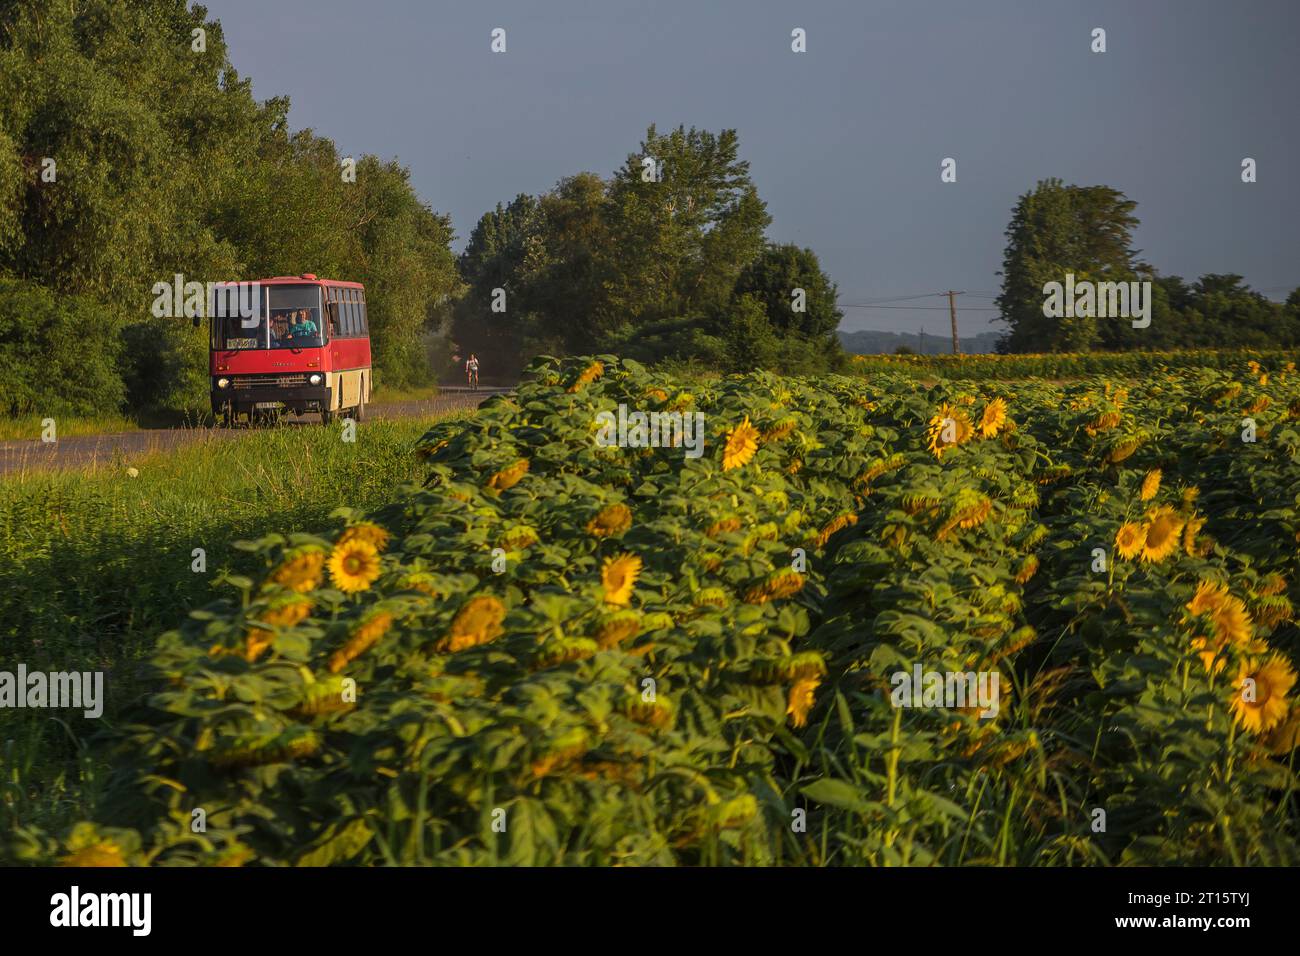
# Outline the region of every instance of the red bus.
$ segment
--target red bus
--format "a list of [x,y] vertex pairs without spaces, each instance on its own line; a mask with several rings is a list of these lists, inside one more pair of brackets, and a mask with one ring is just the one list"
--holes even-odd
[[254,313],[248,320],[227,310],[211,309],[210,373],[212,411],[225,424],[232,424],[239,415],[247,415],[251,421],[276,419],[281,411],[318,412],[324,425],[343,413],[362,421],[371,390],[371,354],[364,287],[360,283],[320,279],[315,274],[261,279],[245,290]]

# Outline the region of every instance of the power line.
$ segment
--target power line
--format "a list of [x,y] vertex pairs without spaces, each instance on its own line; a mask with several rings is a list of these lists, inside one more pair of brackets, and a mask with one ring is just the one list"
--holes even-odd
[[[931,311],[941,311],[946,312],[950,311],[947,306],[935,307],[901,306],[891,305],[868,305],[844,303],[837,303],[838,308],[885,309]],[[977,308],[965,309],[969,311],[999,312],[1003,311],[996,308]]]
[[870,299],[868,304],[876,304],[911,300],[929,297],[941,296],[946,293],[927,293],[893,297],[882,297]]

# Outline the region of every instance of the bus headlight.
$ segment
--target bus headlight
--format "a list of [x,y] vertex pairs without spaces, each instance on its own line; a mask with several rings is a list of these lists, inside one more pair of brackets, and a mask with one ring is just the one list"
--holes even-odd
[[323,380],[322,376],[319,374],[311,374],[308,380],[311,385],[316,386],[320,385]]
[[230,383],[229,378],[221,377],[216,380],[216,384],[218,389],[223,389],[227,388]]

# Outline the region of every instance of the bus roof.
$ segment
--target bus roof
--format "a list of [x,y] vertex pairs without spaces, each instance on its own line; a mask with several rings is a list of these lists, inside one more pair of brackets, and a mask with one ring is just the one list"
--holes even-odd
[[[362,283],[349,281],[328,279],[319,277],[313,274],[305,274],[298,276],[281,276],[244,281],[255,282],[261,285],[296,284],[317,284],[360,289],[364,288]],[[218,285],[239,285],[238,281],[214,283]]]

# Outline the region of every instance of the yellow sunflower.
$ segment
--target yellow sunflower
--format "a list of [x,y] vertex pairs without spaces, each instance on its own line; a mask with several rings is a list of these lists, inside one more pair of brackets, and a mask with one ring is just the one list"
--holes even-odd
[[332,654],[328,662],[328,670],[332,673],[338,673],[348,664],[373,646],[390,628],[394,619],[392,614],[385,612],[378,612],[370,615],[358,626],[344,646]]
[[502,544],[506,547],[513,550],[528,548],[539,541],[539,536],[535,529],[527,525],[518,525],[504,532],[501,539]]
[[1132,523],[1125,523],[1118,530],[1115,541],[1116,548],[1120,556],[1126,559],[1131,559],[1141,553],[1145,544],[1146,532],[1145,527]]
[[808,715],[815,703],[815,692],[820,683],[820,678],[816,676],[811,676],[800,679],[794,683],[789,692],[786,714],[792,717],[792,725],[797,728],[806,726]]
[[480,595],[469,600],[457,613],[451,624],[449,634],[436,644],[436,650],[455,652],[490,642],[503,633],[502,622],[507,611],[499,599],[491,595]]
[[604,370],[603,362],[598,361],[594,361],[579,374],[575,381],[567,390],[570,393],[576,393],[602,375]]
[[299,595],[285,597],[272,603],[257,619],[272,626],[291,627],[299,623],[308,616],[313,605],[312,601],[307,597]]
[[855,514],[846,512],[835,517],[818,531],[814,538],[815,545],[819,548],[823,547],[832,536],[844,528],[857,523],[859,517]]
[[343,545],[357,540],[364,541],[374,546],[377,551],[381,552],[386,548],[390,535],[388,531],[371,522],[361,522],[347,527],[337,541],[337,545]]
[[122,849],[111,842],[106,841],[82,848],[63,857],[60,862],[61,867],[124,867],[128,865],[123,855]]
[[490,476],[487,483],[488,488],[499,490],[505,490],[517,484],[529,470],[530,464],[529,459],[519,459],[514,463]]
[[628,530],[632,522],[632,512],[624,503],[615,503],[602,508],[587,524],[586,529],[589,534],[598,537],[610,537],[619,536]]
[[[277,627],[293,627],[308,616],[313,606],[312,600],[302,595],[292,594],[274,602],[256,618],[260,622]],[[272,643],[274,636],[273,631],[263,628],[248,628],[246,635],[244,656],[250,662],[254,662]]]
[[641,626],[641,617],[637,612],[629,610],[617,612],[605,618],[600,624],[594,636],[598,646],[603,649],[609,649],[633,638],[639,633]]
[[944,452],[969,440],[974,433],[974,428],[966,411],[945,402],[941,404],[935,415],[930,420],[927,431],[927,448],[940,460]]
[[945,540],[955,527],[966,530],[979,526],[990,516],[992,505],[991,500],[977,492],[965,488],[958,493],[949,517],[935,535],[937,540]]
[[1207,521],[1204,517],[1193,516],[1188,519],[1183,531],[1182,538],[1183,549],[1188,556],[1194,557],[1200,555],[1200,548],[1197,543],[1197,536]]
[[1286,695],[1296,682],[1296,673],[1281,655],[1274,653],[1261,664],[1245,661],[1240,669],[1231,708],[1235,719],[1246,731],[1256,734],[1268,731],[1286,718],[1290,707]]
[[1125,460],[1133,455],[1142,444],[1142,437],[1135,435],[1123,436],[1112,443],[1105,457],[1106,462],[1116,464]]
[[420,572],[416,571],[403,577],[399,582],[399,588],[418,591],[430,597],[438,597],[439,593],[434,575],[427,572]]
[[625,605],[629,603],[634,587],[643,567],[642,558],[626,552],[615,557],[607,558],[602,566],[602,583],[604,590],[604,599],[608,604]]
[[794,417],[790,416],[780,420],[762,434],[762,441],[767,442],[778,441],[787,437],[794,431],[798,424],[798,419]]
[[1140,496],[1140,500],[1145,501],[1150,501],[1155,497],[1159,490],[1162,477],[1162,470],[1158,468],[1149,471],[1144,478],[1141,485]]
[[1216,640],[1220,645],[1231,644],[1244,645],[1253,637],[1253,621],[1242,600],[1231,595],[1226,586],[1209,580],[1201,580],[1196,591],[1186,608],[1192,614],[1208,618]]
[[306,593],[318,587],[321,579],[321,574],[325,559],[325,553],[317,549],[291,551],[287,559],[269,575],[271,582],[299,593]]
[[797,593],[804,587],[805,579],[803,575],[790,568],[784,568],[769,575],[765,580],[749,589],[744,596],[745,603],[761,604],[790,597]]
[[984,409],[978,427],[981,437],[986,438],[996,437],[999,432],[1007,426],[1007,404],[1003,398],[999,397],[992,400]]
[[1094,436],[1099,432],[1113,428],[1119,425],[1122,419],[1121,414],[1115,410],[1103,413],[1095,418],[1085,426],[1085,430],[1090,436]]
[[734,532],[740,529],[742,525],[741,520],[737,517],[731,516],[722,519],[712,524],[706,529],[705,534],[707,537],[714,538],[721,534]]
[[368,589],[379,576],[381,568],[378,550],[370,542],[358,539],[342,544],[336,545],[331,554],[329,562],[330,575],[336,587],[343,591],[351,593]]
[[1289,718],[1277,725],[1263,737],[1261,742],[1275,755],[1285,755],[1300,745],[1300,710],[1292,708]]
[[729,431],[723,453],[723,471],[741,467],[749,462],[754,456],[758,448],[759,432],[750,422],[747,415],[742,422]]
[[1145,529],[1145,539],[1142,551],[1142,559],[1151,562],[1161,562],[1176,550],[1180,543],[1180,538],[1185,522],[1171,507],[1160,507],[1149,513]]

